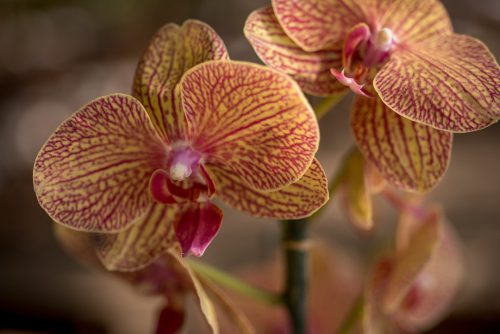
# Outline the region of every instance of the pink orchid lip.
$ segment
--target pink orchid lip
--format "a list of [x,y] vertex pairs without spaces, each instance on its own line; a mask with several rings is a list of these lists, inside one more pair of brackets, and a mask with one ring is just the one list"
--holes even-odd
[[181,217],[175,224],[175,230],[177,238],[181,246],[183,257],[192,254],[198,257],[202,256],[209,245],[215,237],[220,228],[223,215],[221,210],[215,205],[209,202],[197,203],[188,208]]
[[359,95],[367,97],[371,97],[371,96],[363,91],[363,89],[364,85],[360,84],[353,78],[351,78],[345,75],[345,71],[343,68],[341,72],[339,72],[335,69],[331,68],[333,69],[330,69],[331,74],[335,76],[341,83],[348,87],[355,93]]

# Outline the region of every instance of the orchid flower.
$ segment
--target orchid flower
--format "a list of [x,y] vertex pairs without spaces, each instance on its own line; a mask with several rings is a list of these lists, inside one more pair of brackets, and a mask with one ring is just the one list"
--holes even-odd
[[245,33],[260,58],[267,64],[292,76],[307,93],[320,96],[337,95],[349,89],[357,94],[351,117],[351,125],[355,139],[364,156],[373,163],[387,181],[404,190],[420,192],[427,191],[438,183],[446,171],[451,153],[452,133],[479,130],[497,121],[500,117],[499,99],[500,71],[495,59],[483,43],[469,36],[454,34],[449,17],[443,5],[438,0],[272,0],[272,6],[257,10],[250,15],[245,26]]
[[363,322],[364,332],[369,334],[410,333],[417,333],[430,328],[446,314],[458,291],[463,274],[463,262],[457,237],[451,227],[446,222],[439,208],[434,207],[427,210],[427,215],[417,218],[412,214],[403,213],[399,223],[396,238],[396,248],[393,254],[377,261],[366,284]]
[[308,216],[326,202],[328,195],[325,173],[314,158],[319,142],[318,125],[313,112],[296,83],[287,76],[275,70],[249,63],[229,61],[226,49],[220,37],[205,23],[189,19],[180,27],[171,23],[160,29],[153,38],[138,66],[134,81],[133,95],[114,94],[98,98],[84,106],[58,127],[42,148],[36,159],[33,174],[35,191],[40,205],[54,221],[76,230],[99,233],[99,256],[109,270],[134,270],[147,265],[161,254],[180,245],[183,255],[192,254],[201,256],[218,231],[223,213],[212,201],[215,195],[231,206],[256,216],[289,219]]

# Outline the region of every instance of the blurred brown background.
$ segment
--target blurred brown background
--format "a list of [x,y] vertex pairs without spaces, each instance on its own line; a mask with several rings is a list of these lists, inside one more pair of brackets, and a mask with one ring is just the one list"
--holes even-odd
[[[32,164],[37,151],[59,123],[83,104],[98,96],[116,92],[129,92],[136,62],[154,32],[166,22],[181,22],[188,18],[196,18],[207,22],[224,38],[233,59],[259,61],[242,35],[243,22],[252,10],[266,4],[268,0],[79,0],[0,0],[0,333],[14,333],[13,328],[52,333],[152,333],[159,300],[140,296],[125,285],[104,274],[82,267],[66,255],[58,246],[51,233],[51,222],[37,204],[32,188]],[[456,228],[464,243],[468,274],[453,314],[433,332],[440,333],[500,333],[500,128],[498,124],[480,132],[456,136],[452,161],[447,176],[431,196],[442,203],[450,220]],[[226,268],[233,268],[247,262],[267,258],[279,241],[279,231],[276,222],[256,220],[227,208],[221,233],[206,253],[206,260]],[[376,214],[377,221],[383,222],[372,238],[366,239],[351,228],[335,202],[312,230],[312,235],[319,235],[346,249],[357,258],[368,261],[372,247],[388,238],[387,230],[393,228],[394,210],[378,200]],[[496,0],[444,0],[457,32],[472,35],[483,40],[498,58],[500,54],[500,2]],[[345,101],[322,120],[322,143],[319,157],[329,174],[333,171],[352,142],[348,126],[349,101]]]

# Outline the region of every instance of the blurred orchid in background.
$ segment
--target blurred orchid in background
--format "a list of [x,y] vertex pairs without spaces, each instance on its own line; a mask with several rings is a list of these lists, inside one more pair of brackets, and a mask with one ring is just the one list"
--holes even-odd
[[493,56],[483,43],[469,36],[454,34],[444,6],[438,0],[361,1],[317,0],[272,0],[272,6],[253,11],[245,24],[245,34],[259,56],[266,64],[294,77],[305,92],[320,96],[339,95],[349,88],[358,94],[351,116],[351,126],[358,146],[366,158],[373,163],[387,181],[404,190],[422,192],[434,187],[443,176],[449,163],[453,132],[468,132],[481,129],[497,121],[500,117],[499,101],[500,70]]
[[306,217],[323,205],[328,198],[326,178],[321,167],[314,157],[319,141],[318,125],[313,112],[299,88],[291,79],[277,71],[253,64],[229,61],[225,47],[219,36],[207,24],[189,19],[180,27],[170,23],[157,32],[139,64],[134,81],[134,96],[115,94],[98,98],[83,107],[60,125],[38,154],[33,171],[35,191],[40,204],[53,220],[76,230],[100,233],[99,256],[109,270],[135,270],[146,266],[161,254],[180,245],[183,256],[189,253],[201,256],[218,231],[222,218],[222,211],[210,201],[215,194],[232,206],[257,216],[285,219]]
[[419,333],[430,328],[445,316],[458,291],[464,271],[460,244],[452,228],[447,223],[439,207],[422,208],[426,213],[416,218],[413,212],[403,212],[397,228],[395,250],[391,255],[383,257],[376,262],[368,279],[365,291],[363,325],[363,333],[371,334],[408,333]]
[[[310,279],[307,315],[309,322],[307,333],[337,333],[350,309],[356,302],[357,298],[362,291],[362,279],[360,263],[343,249],[318,240],[310,240],[310,261],[308,272]],[[294,333],[288,322],[286,312],[281,308],[264,305],[253,300],[227,291],[238,308],[244,312],[254,327],[257,333],[268,334],[283,334]],[[273,257],[261,262],[243,266],[236,271],[237,275],[257,286],[276,292],[281,291],[284,283],[282,279],[284,270],[282,256],[277,254]],[[222,322],[221,327],[223,332],[231,333],[230,323]]]

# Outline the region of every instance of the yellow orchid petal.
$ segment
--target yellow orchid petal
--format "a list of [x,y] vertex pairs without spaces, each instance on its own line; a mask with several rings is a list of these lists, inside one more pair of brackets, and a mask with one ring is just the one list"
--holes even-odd
[[372,200],[366,173],[367,164],[359,150],[355,149],[348,157],[345,163],[343,181],[342,180],[343,194],[343,201],[346,208],[348,218],[354,225],[362,230],[370,230],[373,226],[373,219]]
[[275,14],[283,29],[292,40],[304,50],[311,52],[328,49],[336,49],[341,48],[346,32],[357,23],[364,21],[362,6],[353,0],[273,0],[272,3]]
[[241,177],[250,187],[263,191],[277,190],[298,180],[308,169],[318,148],[319,140],[319,129],[314,113],[297,84],[289,77],[277,71],[263,66],[243,62],[213,61],[201,64],[186,73],[181,82],[182,105],[189,125],[189,135],[193,148],[205,155],[209,163],[228,167]]
[[151,203],[146,213],[128,229],[116,234],[104,234],[98,235],[98,241],[95,246],[100,259],[104,265],[108,270],[127,271],[135,271],[144,268],[161,255],[171,249],[178,249],[179,245],[176,238],[174,224],[180,217],[186,209],[186,205],[177,204],[165,205],[157,203]]
[[307,93],[317,96],[328,96],[337,94],[345,91],[345,87],[334,78],[330,73],[330,68],[338,68],[342,67],[341,49],[312,52],[306,52],[291,39],[288,36],[280,25],[275,16],[272,7],[268,6],[257,10],[251,13],[246,22],[244,31],[247,38],[262,61],[268,65],[293,77],[302,89]]
[[395,35],[399,43],[406,44],[414,44],[442,35],[452,34],[452,27],[450,19],[446,10],[442,3],[438,0],[396,0],[363,0],[367,18],[373,18],[369,23],[380,28],[389,28]]
[[80,109],[58,127],[42,148],[36,159],[33,172],[34,188],[40,205],[54,221],[78,230],[93,232],[116,232],[127,228],[147,210],[151,201],[148,189],[149,178],[153,171],[161,166],[164,158],[164,148],[143,106],[133,97],[121,94],[115,94],[96,99]]
[[164,26],[154,35],[137,68],[133,88],[134,94],[145,106],[160,133],[172,141],[182,137],[184,125],[184,116],[179,104],[179,96],[175,89],[182,76],[187,70],[204,61],[213,60],[228,59],[227,51],[222,40],[212,28],[203,22],[195,20],[188,20],[181,26],[171,23]]
[[306,217],[310,215],[326,203],[328,199],[328,183],[324,172],[319,162],[315,159],[308,170],[301,179],[294,183],[289,185],[278,191],[270,192],[260,192],[250,187],[234,172],[230,169],[217,166],[211,166],[208,168],[216,186],[217,196],[229,205],[235,208],[249,213],[254,216],[281,219],[297,219]]
[[451,152],[452,140],[452,134],[429,127],[409,120],[396,114],[377,98],[371,98],[357,97],[351,119],[351,124],[357,144],[364,156],[373,163],[385,179],[396,187],[409,191],[422,192],[429,190],[438,183],[443,176],[448,166]]
[[451,35],[431,40],[396,52],[389,61],[377,74],[374,81],[374,87],[385,104],[398,113],[412,120],[443,130],[457,132],[468,132],[481,129],[497,121],[500,117],[500,69],[494,58],[483,43],[471,37],[459,35]]

